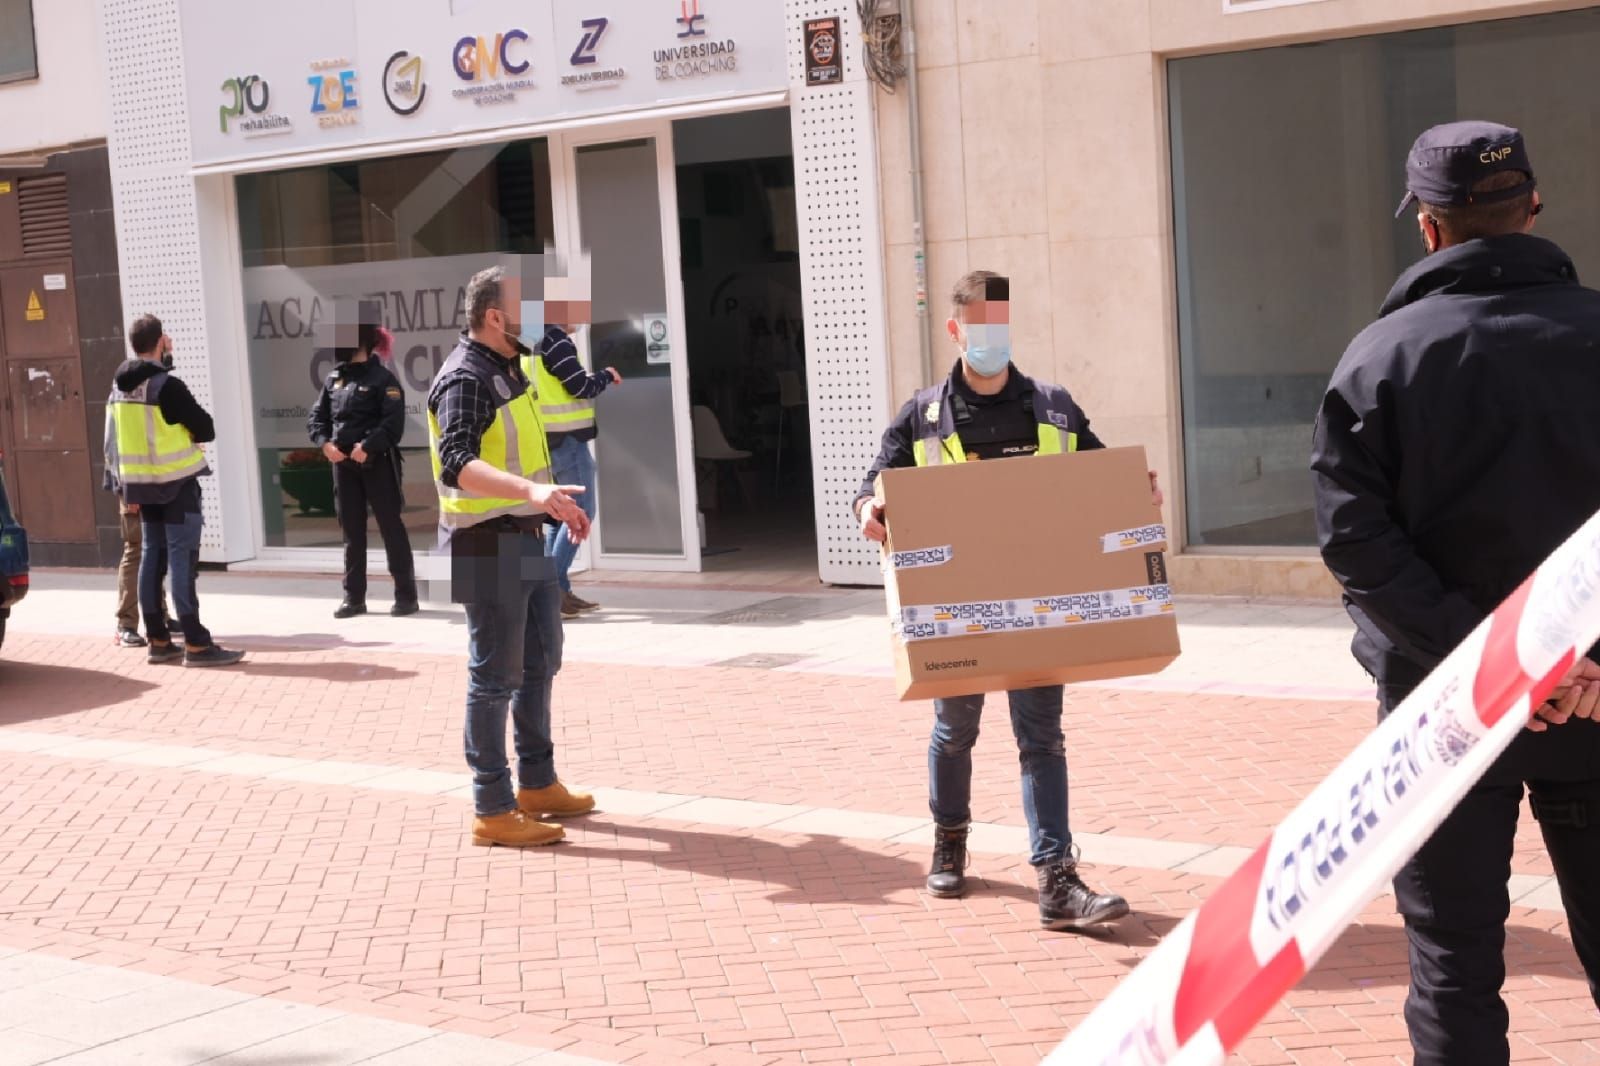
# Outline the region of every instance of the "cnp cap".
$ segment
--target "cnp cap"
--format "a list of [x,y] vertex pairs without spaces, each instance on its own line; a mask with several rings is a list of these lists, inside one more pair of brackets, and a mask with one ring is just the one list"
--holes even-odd
[[[1396,212],[1397,218],[1418,201],[1440,205],[1463,205],[1504,201],[1529,194],[1536,186],[1522,134],[1518,129],[1489,122],[1465,121],[1436,126],[1424,132],[1414,144],[1407,158],[1407,193]],[[1526,175],[1526,181],[1505,189],[1474,193],[1472,188],[1488,177],[1510,170]]]

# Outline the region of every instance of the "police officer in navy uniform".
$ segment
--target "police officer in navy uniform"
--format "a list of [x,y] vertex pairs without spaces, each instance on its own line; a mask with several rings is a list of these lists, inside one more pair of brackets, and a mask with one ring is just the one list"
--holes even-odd
[[[1600,293],[1580,286],[1571,260],[1558,246],[1530,234],[1542,205],[1523,138],[1516,129],[1485,122],[1456,122],[1423,132],[1408,155],[1404,213],[1414,207],[1427,255],[1399,278],[1375,322],[1354,340],[1336,368],[1315,423],[1313,460],[1318,531],[1324,559],[1341,584],[1356,630],[1352,652],[1379,684],[1380,717],[1390,712],[1559,545],[1600,507]],[[1600,1003],[1600,670],[1593,651],[1572,668],[1531,723],[1396,877],[1395,890],[1410,946],[1411,985],[1404,1011],[1418,1066],[1507,1066],[1509,1015],[1500,995],[1514,837],[1525,787],[1559,883],[1574,947]]]
[[381,306],[364,300],[356,311],[358,321],[350,321],[349,307],[337,312],[348,319],[334,324],[333,348],[337,365],[329,375],[307,424],[310,437],[333,465],[336,506],[344,541],[344,599],[334,616],[343,619],[367,613],[367,520],[369,505],[385,545],[388,568],[396,586],[391,615],[406,616],[419,610],[412,549],[401,515],[404,503],[399,445],[405,429],[406,413],[403,389],[394,374],[379,360],[391,350],[392,336],[380,325]]
[[[1090,428],[1089,420],[1064,387],[1032,379],[1011,366],[1009,280],[994,273],[977,270],[957,283],[947,332],[963,353],[945,382],[918,392],[901,410],[884,435],[881,452],[866,476],[853,508],[865,536],[881,543],[887,538],[883,505],[875,496],[877,476],[885,469],[1093,450],[1105,447]],[[1120,919],[1130,911],[1123,897],[1092,891],[1080,877],[1068,819],[1068,785],[1062,725],[1064,686],[1056,685],[1006,693],[1021,759],[1024,803],[1038,883],[1041,926],[1055,930],[1079,929]],[[926,890],[938,898],[963,896],[970,816],[971,757],[985,700],[982,694],[935,700],[935,721],[929,753],[931,811],[935,821],[935,848]],[[1161,500],[1152,474],[1152,492]]]

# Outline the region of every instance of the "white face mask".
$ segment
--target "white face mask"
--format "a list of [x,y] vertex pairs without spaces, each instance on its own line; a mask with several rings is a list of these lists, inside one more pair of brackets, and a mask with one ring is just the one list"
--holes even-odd
[[974,324],[966,326],[966,346],[964,355],[968,365],[978,376],[987,378],[997,376],[1007,368],[1012,360],[1012,349],[1009,324]]

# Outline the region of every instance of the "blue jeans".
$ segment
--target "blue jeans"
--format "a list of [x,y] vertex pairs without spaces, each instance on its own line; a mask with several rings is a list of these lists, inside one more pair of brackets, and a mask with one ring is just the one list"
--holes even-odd
[[[1008,692],[1013,731],[1018,745],[1022,778],[1022,799],[1032,847],[1031,864],[1039,867],[1069,857],[1071,842],[1068,814],[1068,780],[1062,728],[1063,686],[1058,685]],[[930,810],[937,824],[951,828],[970,822],[971,752],[977,737],[985,697],[980,695],[934,700],[936,719],[929,750]]]
[[559,589],[554,580],[547,578],[507,582],[503,586],[476,589],[465,605],[469,638],[468,688],[465,730],[465,757],[473,776],[475,812],[481,817],[501,814],[516,809],[515,793],[508,764],[506,733],[508,710],[511,717],[517,761],[516,785],[529,789],[545,788],[556,781],[551,724],[552,683],[561,665],[563,639]]
[[[595,517],[596,468],[588,444],[569,434],[551,438],[552,479],[556,484],[582,486],[586,491],[578,496],[576,501],[591,520]],[[568,574],[579,547],[572,540],[567,526],[564,524],[546,531],[546,553],[554,563],[561,592],[571,592],[571,585]]]
[[176,521],[146,520],[142,522],[142,554],[139,571],[139,599],[147,634],[151,640],[164,643],[171,640],[161,588],[164,574],[170,574],[172,599],[186,644],[191,649],[203,649],[212,645],[211,633],[200,623],[197,590],[197,578],[203,517],[199,513],[187,515]]

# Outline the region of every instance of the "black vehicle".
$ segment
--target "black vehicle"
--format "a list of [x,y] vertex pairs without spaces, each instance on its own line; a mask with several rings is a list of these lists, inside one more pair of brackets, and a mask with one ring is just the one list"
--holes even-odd
[[26,533],[12,513],[5,487],[3,465],[0,465],[0,646],[4,643],[6,628],[12,606],[24,597],[29,587],[29,561]]

